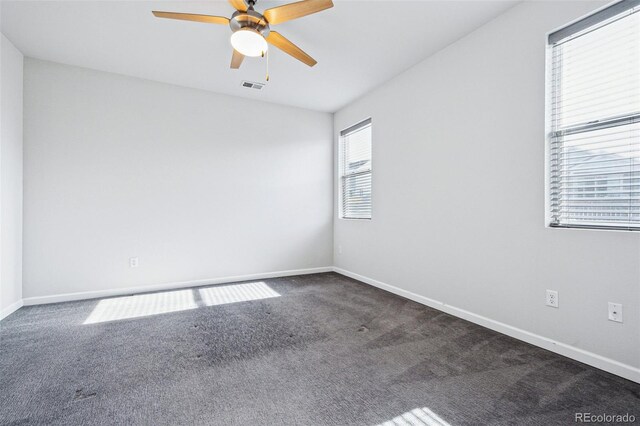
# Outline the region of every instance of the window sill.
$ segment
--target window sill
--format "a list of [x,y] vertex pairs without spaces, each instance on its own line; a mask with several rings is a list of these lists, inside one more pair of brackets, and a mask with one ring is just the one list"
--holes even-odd
[[632,233],[640,231],[640,228],[618,227],[591,226],[589,225],[558,225],[546,224],[545,228],[554,229],[576,230],[581,231],[600,231]]

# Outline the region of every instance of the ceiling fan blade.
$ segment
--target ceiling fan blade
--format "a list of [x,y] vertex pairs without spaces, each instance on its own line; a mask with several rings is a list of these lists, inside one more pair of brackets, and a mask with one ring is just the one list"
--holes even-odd
[[234,49],[233,50],[233,54],[232,56],[230,68],[233,69],[239,69],[239,68],[245,57],[244,55]]
[[277,32],[271,30],[269,34],[266,38],[267,42],[275,46],[290,55],[311,67],[317,64],[317,61],[315,60],[301,49],[283,36]]
[[242,12],[246,12],[247,10],[247,6],[244,0],[228,0],[232,7],[233,7],[237,10]]
[[176,19],[181,20],[200,22],[206,23],[217,24],[222,24],[229,25],[229,19],[225,17],[217,16],[195,14],[183,13],[168,12],[158,11],[152,11],[153,15],[160,18]]
[[332,0],[305,0],[265,10],[263,14],[264,16],[270,24],[279,24],[290,20],[295,19],[333,7],[333,4]]

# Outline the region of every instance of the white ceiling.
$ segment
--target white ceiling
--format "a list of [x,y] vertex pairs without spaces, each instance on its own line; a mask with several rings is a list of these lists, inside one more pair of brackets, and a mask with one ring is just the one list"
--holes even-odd
[[[513,1],[364,1],[334,0],[334,8],[273,27],[319,61],[312,69],[274,48],[270,49],[269,62],[271,80],[262,91],[240,87],[240,80],[265,81],[265,59],[246,58],[240,70],[229,70],[231,51],[228,26],[159,19],[152,16],[151,10],[160,10],[230,16],[234,9],[225,1],[194,2],[186,1],[4,1],[2,5],[2,31],[26,56],[221,93],[323,111],[333,112],[480,26],[514,5]],[[256,9],[260,11],[286,2],[258,1]]]

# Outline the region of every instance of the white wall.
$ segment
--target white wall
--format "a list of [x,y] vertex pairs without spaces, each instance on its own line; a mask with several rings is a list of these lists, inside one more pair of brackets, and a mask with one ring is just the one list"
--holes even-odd
[[0,319],[21,306],[22,292],[22,178],[23,134],[23,56],[4,35],[0,34],[1,39],[0,84],[0,236]]
[[[572,356],[587,350],[590,362],[603,357],[610,369],[640,381],[640,267],[640,234],[626,232],[550,229],[545,227],[545,134],[545,33],[600,7],[599,2],[529,2],[518,5],[491,22],[336,113],[334,121],[335,132],[369,116],[373,118],[373,221],[335,220],[335,266],[421,296],[468,311],[473,318],[502,322],[504,331],[514,327],[524,331],[573,347]],[[607,301],[624,303],[624,324],[607,321]],[[545,307],[545,289],[559,290],[559,309]]]
[[[332,262],[332,115],[241,99],[27,58],[25,62],[25,87],[24,298],[61,294],[105,290],[287,270],[330,266]],[[139,257],[139,268],[129,268],[129,257]]]

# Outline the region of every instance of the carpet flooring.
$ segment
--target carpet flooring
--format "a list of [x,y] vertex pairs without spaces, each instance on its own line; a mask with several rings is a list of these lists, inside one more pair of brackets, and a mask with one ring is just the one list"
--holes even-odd
[[535,425],[574,424],[575,413],[608,414],[633,414],[640,423],[640,385],[634,383],[334,273],[329,273],[115,298],[25,307],[0,322],[0,423],[4,425],[41,424],[74,425],[478,425],[493,424]]

